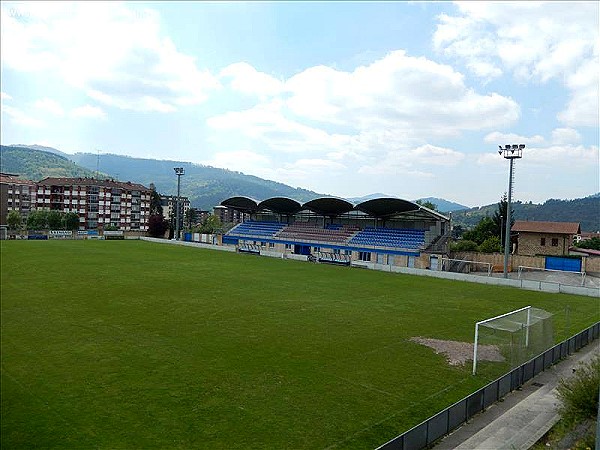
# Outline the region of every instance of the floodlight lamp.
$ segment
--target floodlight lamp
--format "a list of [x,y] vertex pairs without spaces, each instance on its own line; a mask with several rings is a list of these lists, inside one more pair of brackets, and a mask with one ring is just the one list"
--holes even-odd
[[526,146],[525,144],[520,144],[519,147],[519,149],[523,150]]
[[520,147],[516,144],[513,144],[512,147],[513,150],[516,150]]
[[505,150],[509,150],[511,149],[511,145],[510,144],[506,144],[505,146]]

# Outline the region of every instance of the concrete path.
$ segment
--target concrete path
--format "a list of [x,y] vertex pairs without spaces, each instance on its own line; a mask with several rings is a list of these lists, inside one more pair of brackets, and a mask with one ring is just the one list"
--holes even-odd
[[521,389],[508,394],[503,401],[496,403],[445,438],[433,448],[440,450],[452,449],[471,450],[492,450],[511,449],[527,450],[539,440],[559,419],[557,408],[559,401],[556,395],[556,387],[560,379],[571,376],[578,364],[589,360],[595,355],[600,353],[600,341],[596,340],[568,358],[535,377],[524,385]]

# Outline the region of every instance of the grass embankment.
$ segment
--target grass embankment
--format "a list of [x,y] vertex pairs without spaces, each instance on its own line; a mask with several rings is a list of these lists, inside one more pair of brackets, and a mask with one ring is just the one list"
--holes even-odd
[[503,369],[493,364],[481,365],[486,376],[471,377],[469,367],[451,367],[430,349],[407,340],[414,336],[472,342],[474,322],[531,304],[556,314],[555,330],[564,330],[564,307],[570,306],[570,332],[582,329],[599,319],[596,299],[296,262],[134,241],[2,241],[2,320],[2,448],[360,448],[375,447],[478,388]]

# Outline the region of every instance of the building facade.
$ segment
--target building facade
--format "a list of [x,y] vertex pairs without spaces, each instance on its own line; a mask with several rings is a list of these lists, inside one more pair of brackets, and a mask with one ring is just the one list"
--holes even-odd
[[559,222],[516,221],[512,227],[511,231],[518,234],[517,254],[527,256],[543,255],[550,256],[565,256],[569,254],[569,247],[572,246],[575,236],[581,233],[579,223]]
[[213,214],[219,218],[222,223],[232,223],[237,224],[250,219],[250,214],[248,214],[232,208],[220,205],[213,208]]
[[35,206],[36,189],[36,185],[33,181],[21,179],[15,174],[0,173],[0,225],[6,225],[9,212],[15,210],[19,212],[25,220],[33,204]]
[[90,178],[45,178],[36,184],[35,193],[35,209],[42,210],[55,210],[65,212],[76,212],[79,216],[81,230],[102,229],[110,226],[125,231],[147,231],[150,206],[150,189],[140,184]]
[[[177,206],[177,196],[161,196],[161,205],[163,209],[163,217],[169,221],[173,220],[174,222]],[[180,209],[179,213],[180,217],[180,224],[182,228],[183,226],[186,213],[190,208],[190,200],[186,197],[180,196]]]

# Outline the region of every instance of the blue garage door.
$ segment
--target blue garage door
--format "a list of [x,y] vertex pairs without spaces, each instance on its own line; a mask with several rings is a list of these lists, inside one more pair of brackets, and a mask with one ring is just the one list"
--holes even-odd
[[566,271],[581,272],[581,259],[570,258],[552,257],[546,257],[545,264],[545,268],[548,269]]

